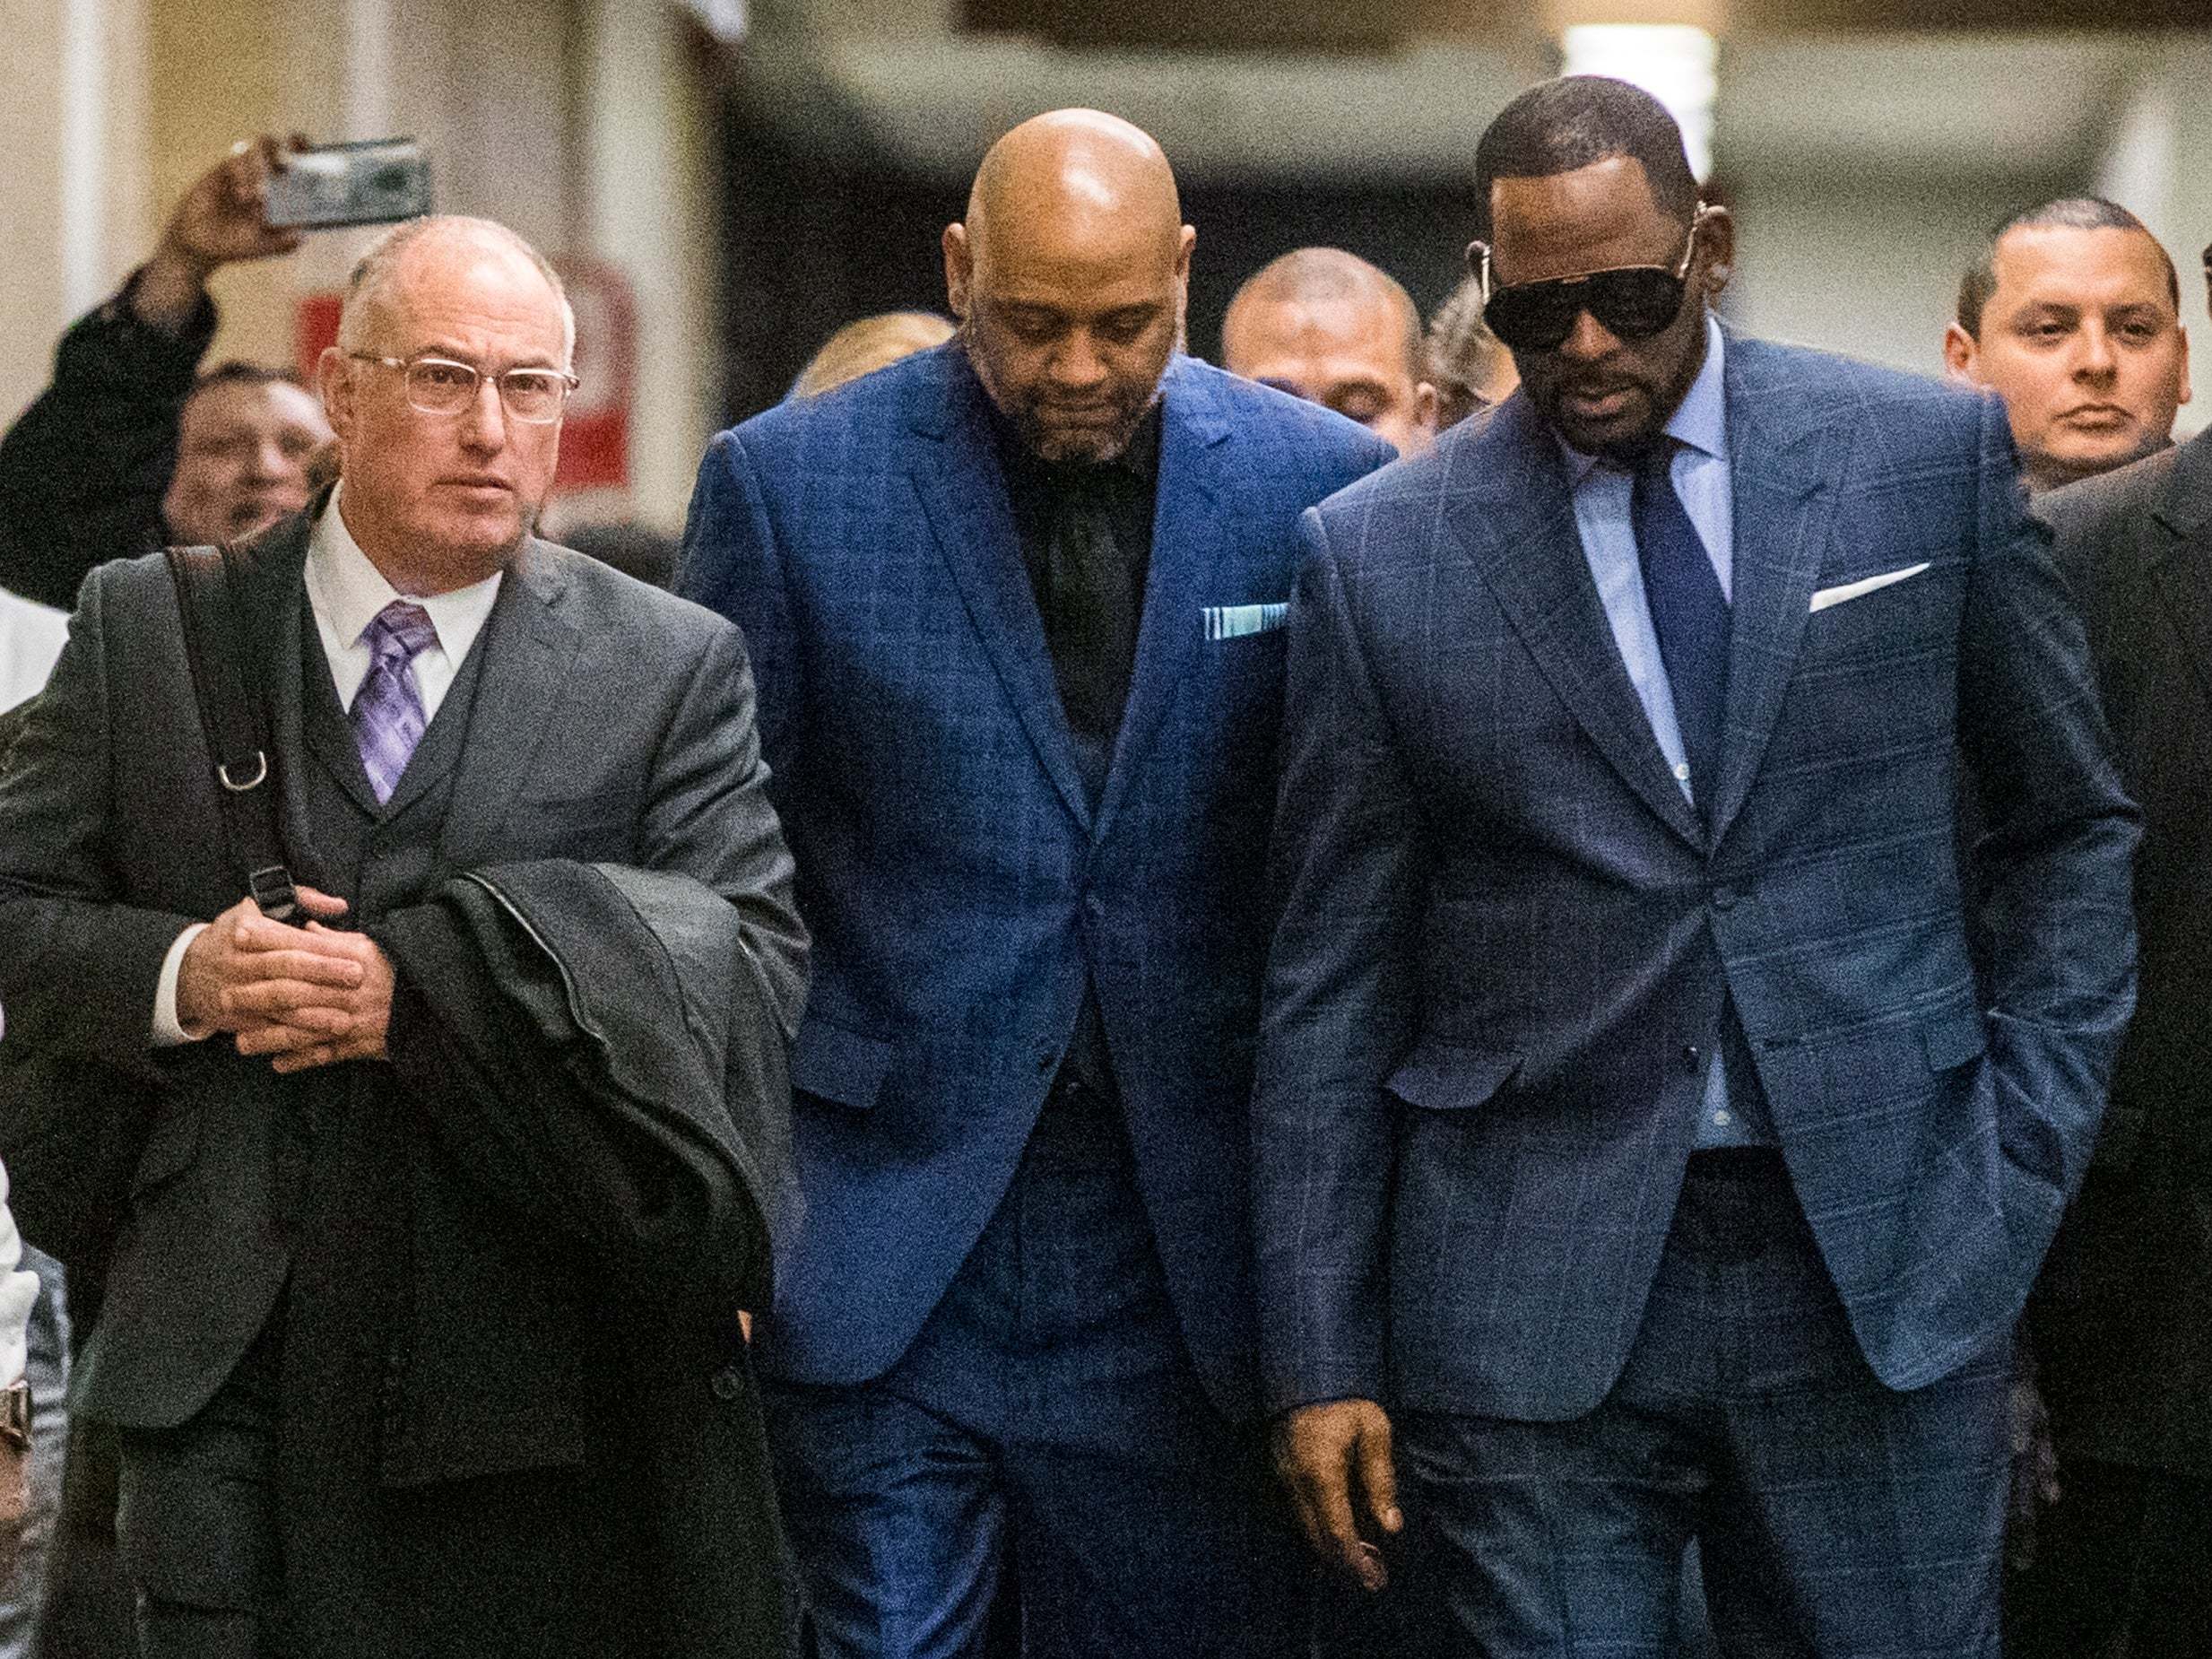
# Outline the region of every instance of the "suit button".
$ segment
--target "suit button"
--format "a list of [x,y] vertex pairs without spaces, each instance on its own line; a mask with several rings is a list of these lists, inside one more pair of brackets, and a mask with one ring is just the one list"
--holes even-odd
[[1037,1055],[1037,1068],[1040,1075],[1048,1075],[1057,1068],[1058,1056],[1054,1052],[1046,1051]]
[[1682,1057],[1685,1070],[1694,1073],[1700,1070],[1701,1051],[1696,1045],[1686,1044],[1682,1050]]
[[1095,893],[1086,894],[1083,903],[1084,911],[1089,917],[1095,922],[1103,918],[1106,908],[1102,898]]
[[1723,883],[1714,889],[1712,898],[1713,904],[1717,909],[1726,910],[1732,908],[1740,897],[1740,890],[1733,884]]
[[727,1402],[737,1400],[745,1392],[742,1376],[735,1366],[729,1366],[715,1373],[710,1381],[710,1389],[716,1398]]

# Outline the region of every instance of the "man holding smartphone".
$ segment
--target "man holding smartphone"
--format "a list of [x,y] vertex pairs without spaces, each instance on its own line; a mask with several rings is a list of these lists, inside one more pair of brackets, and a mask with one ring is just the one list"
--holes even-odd
[[200,371],[218,322],[208,281],[225,265],[287,255],[300,244],[301,231],[266,224],[264,198],[271,175],[285,164],[286,149],[268,135],[241,143],[196,180],[178,201],[152,253],[114,296],[71,326],[58,346],[54,380],[0,441],[0,586],[65,612],[73,607],[81,578],[98,561],[169,543],[216,543],[243,537],[304,507],[310,493],[306,464],[332,437],[317,399],[290,371],[235,360]]

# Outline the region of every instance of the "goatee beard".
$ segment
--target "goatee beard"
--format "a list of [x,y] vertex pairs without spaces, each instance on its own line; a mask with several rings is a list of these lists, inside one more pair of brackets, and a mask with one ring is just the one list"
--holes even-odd
[[1105,465],[1116,459],[1127,450],[1148,414],[1161,398],[1160,386],[1157,378],[1141,402],[1123,411],[1120,419],[1108,428],[1076,437],[1053,429],[1041,419],[1034,399],[1014,401],[1003,394],[987,352],[978,347],[970,319],[963,319],[956,331],[956,342],[967,356],[993,405],[1011,426],[1023,447],[1040,460],[1052,465]]

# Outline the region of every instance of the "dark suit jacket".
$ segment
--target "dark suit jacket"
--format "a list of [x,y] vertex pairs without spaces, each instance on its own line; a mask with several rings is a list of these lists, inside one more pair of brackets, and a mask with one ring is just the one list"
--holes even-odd
[[2034,1309],[2034,1335],[2061,1452],[2205,1477],[2212,1474],[2212,435],[2038,499],[2056,532],[2058,558],[2079,600],[2124,781],[2143,807],[2144,834],[2134,875],[2142,977],[2137,1015],[2119,1057],[2109,1112],[2086,1183],[2055,1246]]
[[813,992],[794,1057],[795,1142],[808,1220],[780,1279],[766,1364],[801,1382],[852,1383],[880,1374],[904,1352],[997,1206],[1073,1034],[1087,978],[1094,983],[1144,1203],[1189,1352],[1215,1401],[1234,1415],[1253,1403],[1245,1113],[1265,932],[1262,860],[1274,791],[1283,636],[1257,608],[1288,599],[1297,513],[1388,457],[1387,446],[1332,413],[1179,358],[1166,373],[1152,556],[1131,691],[1109,774],[1095,812],[1079,774],[980,389],[960,351],[921,353],[824,398],[779,406],[715,441],[695,494],[679,589],[742,622],[759,674],[761,733],[815,944]]
[[[233,1370],[286,1285],[284,1524],[303,1651],[378,1652],[343,1631],[365,1595],[385,1595],[379,1640],[404,1648],[426,1606],[470,1607],[471,1527],[486,1516],[549,1514],[570,1486],[635,1494],[621,1406],[591,1347],[605,1338],[599,1262],[505,1204],[442,1147],[436,1119],[386,1065],[354,1064],[284,1079],[219,1040],[158,1052],[148,1042],[159,967],[178,930],[231,904],[240,883],[227,865],[168,572],[159,558],[104,566],[86,582],[67,649],[0,777],[0,993],[10,1016],[7,1039],[114,1065],[118,1087],[154,1091],[159,1102],[74,1405],[88,1417],[140,1429],[187,1420]],[[767,800],[742,641],[725,623],[563,550],[533,541],[517,556],[455,691],[447,699],[360,864],[357,918],[372,930],[400,918],[457,872],[541,857],[603,861],[687,874],[734,907],[744,946],[784,995],[756,995],[740,1009],[779,1044],[804,964],[787,854]],[[303,879],[347,893],[357,873],[336,864],[312,801],[360,797],[358,758],[315,740],[314,704],[334,708],[300,579],[308,522],[300,517],[264,534],[239,603],[264,656],[291,862]],[[739,1357],[725,1324],[667,1385],[696,1411],[729,1411],[709,1376]],[[386,848],[420,861],[416,890],[369,899]],[[471,1616],[527,1631],[531,1615],[493,1606]],[[550,1558],[535,1565],[542,1579],[582,1569]],[[453,1384],[456,1343],[470,1356],[465,1387]],[[446,790],[442,817],[409,815]],[[527,1528],[501,1546],[528,1554]]]
[[[1734,489],[1734,603],[1725,743],[1705,832],[1664,765],[1586,569],[1560,451],[1525,397],[1310,514],[1292,625],[1277,873],[1285,909],[1271,961],[1256,1110],[1259,1264],[1268,1394],[1277,1407],[1350,1395],[1536,1421],[1581,1415],[1608,1392],[1634,1341],[1692,1145],[1706,1063],[1732,998],[1800,1202],[1869,1365],[1893,1388],[1939,1378],[2008,1330],[2087,1157],[2133,982],[2127,875],[2135,818],[2111,767],[2077,620],[2023,505],[2001,411],[1931,383],[1731,335],[1723,376]],[[1951,834],[1961,748],[1983,785],[1991,1005],[1978,1004]],[[1917,574],[1813,610],[1816,592],[1917,568]]]

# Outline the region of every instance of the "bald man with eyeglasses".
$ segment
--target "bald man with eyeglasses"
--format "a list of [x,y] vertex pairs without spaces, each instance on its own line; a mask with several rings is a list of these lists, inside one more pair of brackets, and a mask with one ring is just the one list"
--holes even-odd
[[224,791],[265,790],[289,884],[232,861],[169,570],[160,557],[105,565],[89,579],[60,663],[0,769],[0,979],[10,1059],[43,1061],[87,1081],[80,1161],[124,1169],[100,1316],[73,1392],[73,1409],[117,1434],[122,1555],[135,1587],[143,1659],[386,1659],[791,1655],[797,1629],[741,1317],[766,1298],[789,1106],[785,1065],[806,971],[790,857],[766,795],[746,654],[734,627],[532,534],[554,472],[575,332],[557,274],[519,236],[484,220],[434,217],[398,227],[362,256],[317,380],[343,456],[338,485],[231,552],[244,698],[268,734],[251,768],[222,768]]
[[[1478,269],[1522,388],[1490,415],[1311,512],[1290,620],[1272,942],[1255,1097],[1255,1218],[1264,1382],[1281,1464],[1314,1547],[1370,1588],[1392,1581],[1410,1627],[1401,1653],[1525,1656],[1668,1652],[1686,1543],[1698,1542],[1722,1654],[1996,1655],[2011,1331],[2065,1202],[2085,1168],[2134,984],[2128,865],[2138,827],[2110,760],[2079,624],[2025,500],[1995,400],[1731,333],[1709,314],[1733,262],[1730,215],[1700,201],[1671,117],[1623,82],[1573,76],[1509,103],[1478,146]],[[1962,760],[1985,810],[1976,887],[1960,890],[1953,821]]]

